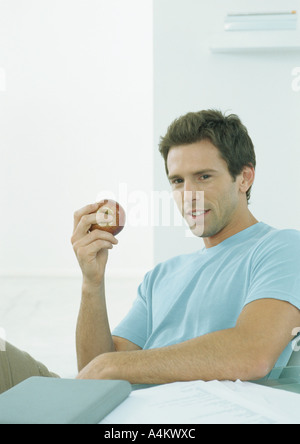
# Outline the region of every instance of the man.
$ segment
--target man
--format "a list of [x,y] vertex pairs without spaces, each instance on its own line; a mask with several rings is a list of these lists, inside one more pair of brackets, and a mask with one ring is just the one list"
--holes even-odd
[[[99,222],[98,204],[89,205],[75,213],[72,243],[83,274],[82,297],[77,328],[78,379],[125,379],[134,384],[157,384],[177,381],[225,379],[234,380],[252,380],[266,377],[275,365],[283,366],[288,363],[292,350],[290,342],[300,327],[300,232],[293,230],[277,230],[257,221],[248,208],[251,187],[254,181],[255,157],[253,145],[246,129],[235,115],[226,117],[216,111],[203,111],[184,116],[173,123],[159,145],[165,161],[166,169],[178,206],[194,235],[204,239],[205,248],[193,254],[180,256],[160,264],[147,274],[138,291],[138,296],[130,312],[117,328],[111,333],[106,310],[104,276],[109,250],[119,242],[109,233],[100,230],[90,231],[91,225]],[[0,340],[0,393],[31,376],[57,377],[27,354]],[[108,216],[103,216],[103,221],[109,222]]]
[[[290,342],[300,323],[300,232],[293,230],[277,230],[255,219],[247,207],[255,174],[255,155],[253,145],[246,129],[236,115],[224,116],[221,112],[208,110],[189,114],[176,120],[159,144],[176,202],[194,235],[204,239],[205,248],[192,254],[177,257],[160,264],[147,274],[139,288],[137,298],[130,312],[111,334],[106,310],[104,277],[109,251],[118,241],[108,232],[88,230],[96,221],[97,204],[87,206],[75,213],[72,243],[83,274],[82,297],[77,328],[78,379],[125,379],[134,384],[155,384],[194,380],[256,380],[267,376],[275,366],[283,366],[288,363],[292,350]],[[201,207],[199,196],[204,194]]]

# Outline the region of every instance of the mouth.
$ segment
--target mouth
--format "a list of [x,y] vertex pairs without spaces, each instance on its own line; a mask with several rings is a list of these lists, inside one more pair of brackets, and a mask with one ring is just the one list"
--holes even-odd
[[186,213],[186,214],[193,219],[203,218],[206,215],[211,211],[209,210],[192,210]]

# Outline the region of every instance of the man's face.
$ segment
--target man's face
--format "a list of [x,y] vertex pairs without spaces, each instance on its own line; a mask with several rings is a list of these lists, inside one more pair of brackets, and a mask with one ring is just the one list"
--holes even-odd
[[180,211],[194,234],[199,237],[209,237],[214,236],[220,232],[226,227],[235,224],[238,219],[241,207],[245,208],[245,195],[240,194],[240,175],[235,182],[229,172],[226,162],[222,159],[218,150],[209,140],[204,140],[193,144],[175,147],[170,149],[167,160],[168,176],[172,187],[174,198]]

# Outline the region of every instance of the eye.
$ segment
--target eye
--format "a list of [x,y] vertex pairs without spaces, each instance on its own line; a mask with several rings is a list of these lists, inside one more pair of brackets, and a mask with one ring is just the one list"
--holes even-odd
[[183,179],[182,179],[176,178],[178,179],[173,179],[171,182],[172,185],[177,185],[183,183]]
[[210,178],[212,176],[207,174],[205,175],[200,176],[200,179],[206,180]]

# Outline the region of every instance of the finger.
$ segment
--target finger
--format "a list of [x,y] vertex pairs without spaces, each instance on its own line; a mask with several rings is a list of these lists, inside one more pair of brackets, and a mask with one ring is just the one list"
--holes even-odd
[[92,225],[96,223],[96,215],[97,214],[93,213],[91,214],[83,215],[79,221],[73,233],[72,240],[71,238],[72,242],[73,243],[85,236],[89,231]]
[[89,232],[89,236],[90,236],[95,239],[106,240],[114,244],[118,244],[119,242],[117,238],[112,234],[109,232],[108,232],[101,230],[97,229],[99,230],[94,230],[91,232]]
[[94,213],[98,210],[99,206],[99,203],[92,203],[94,204],[90,204],[78,210],[74,213],[74,232],[76,229],[78,224],[83,216],[88,215]]
[[100,230],[95,230],[91,232],[90,232],[83,237],[73,243],[73,246],[74,250],[90,245],[92,243],[97,240],[105,240],[110,242],[115,245],[118,244],[118,241],[111,233]]

